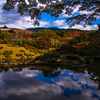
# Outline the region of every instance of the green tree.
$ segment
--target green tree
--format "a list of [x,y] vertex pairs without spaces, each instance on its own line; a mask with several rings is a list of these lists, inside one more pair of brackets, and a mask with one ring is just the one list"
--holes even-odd
[[67,29],[66,31],[61,30],[60,32],[56,31],[56,34],[62,37],[65,36],[63,35],[68,33]]
[[58,58],[61,56],[58,52],[53,52],[49,53],[44,53],[43,58],[42,56],[41,60],[49,63],[56,63]]
[[7,50],[3,52],[2,55],[3,55],[7,58],[9,58],[11,54],[12,55],[13,54],[12,51],[7,51]]

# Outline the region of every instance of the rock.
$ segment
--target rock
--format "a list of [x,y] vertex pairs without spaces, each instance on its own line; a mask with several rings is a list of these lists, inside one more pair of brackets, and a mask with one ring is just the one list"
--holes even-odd
[[17,65],[17,63],[14,63],[12,64]]
[[36,57],[32,56],[32,60],[33,59]]
[[12,60],[12,58],[8,58],[11,60]]
[[18,65],[22,65],[22,63],[18,63]]
[[24,60],[26,58],[23,56],[21,56],[21,60]]
[[8,63],[3,63],[3,65],[8,65]]
[[18,58],[15,58],[15,60],[18,60]]
[[8,64],[13,65],[12,61],[11,63]]
[[24,63],[25,65],[28,64],[27,61]]
[[82,63],[78,62],[77,62],[78,65]]
[[29,60],[29,56],[27,56],[27,60]]
[[27,52],[24,53],[27,54]]
[[6,60],[6,58],[2,58],[2,60]]

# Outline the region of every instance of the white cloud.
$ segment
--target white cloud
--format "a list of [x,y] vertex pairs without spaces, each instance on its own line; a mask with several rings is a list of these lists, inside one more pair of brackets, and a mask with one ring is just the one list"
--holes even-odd
[[40,26],[38,27],[44,27],[45,25],[48,26],[50,25],[50,22],[48,21],[40,21]]
[[73,28],[85,30],[97,30],[98,28],[98,26],[97,25],[93,25],[89,26],[91,25],[86,25],[86,27],[84,27],[81,25],[76,25],[71,28]]
[[65,24],[65,20],[55,20],[57,21],[53,21],[53,25],[58,26],[64,25]]
[[[74,25],[76,26],[72,26],[71,29],[75,29],[88,30],[97,30],[98,28],[98,26],[97,25],[93,25],[89,26],[91,25],[86,25],[86,27],[83,27],[83,25]],[[60,28],[68,29],[69,27],[70,26],[66,24],[65,26],[59,27]]]
[[[3,10],[2,9],[2,8],[4,4],[5,2],[6,4],[6,0],[2,0],[1,2],[0,0],[0,25],[1,27],[5,25],[6,25],[11,28],[18,28],[22,29],[20,28],[24,29],[32,27],[34,27],[32,24],[31,18],[28,16],[20,16],[17,12],[17,7],[15,7],[15,9],[8,11],[10,12]],[[50,23],[49,22],[41,21],[40,22],[41,25],[38,27],[45,27],[45,24],[47,27]],[[27,0],[26,1],[27,3]]]
[[[0,0],[0,27],[4,26],[5,25],[6,25],[11,28],[18,28],[22,29],[20,28],[24,29],[29,28],[34,28],[34,24],[33,26],[32,23],[32,22],[30,17],[28,16],[24,16],[26,15],[20,16],[17,12],[17,7],[15,7],[15,9],[8,11],[10,12],[2,10],[3,4],[6,3],[6,0],[2,0],[1,2]],[[68,26],[65,22],[65,20],[61,19],[60,21],[60,19],[55,21],[51,19],[48,21],[46,21],[42,20],[38,22],[40,22],[40,26],[35,26],[36,27],[49,27],[53,25],[55,26],[59,26],[59,28],[69,28],[69,24]],[[81,25],[83,24],[79,25],[76,25],[71,28],[75,28],[85,30],[93,30],[98,29],[98,26],[96,25],[89,26],[88,24],[85,28]],[[64,17],[68,18],[66,17],[70,17],[73,15],[69,16],[66,14],[65,15],[65,11],[64,9],[62,14],[60,14],[59,18],[64,18]],[[77,12],[80,6],[79,4],[78,6],[77,6],[74,8],[72,9],[74,9],[73,14]],[[89,14],[93,12],[81,11],[78,13],[85,14],[83,13]],[[27,3],[28,0],[26,0]],[[40,4],[37,5],[40,6]],[[54,24],[51,24],[52,23]]]
[[26,4],[29,4],[28,0],[25,0]]
[[[0,27],[4,26],[5,25],[6,25],[10,28],[18,28],[23,29],[30,28],[34,28],[34,25],[32,25],[33,22],[32,21],[30,17],[31,16],[24,16],[26,15],[20,16],[18,12],[17,14],[17,7],[14,8],[16,9],[11,10],[8,12],[9,11],[0,10]],[[39,27],[43,27],[51,25],[50,24],[50,22],[46,21],[41,21],[43,20],[39,21],[40,22],[40,26]],[[2,1],[0,1],[0,6],[1,4],[0,9],[2,9],[4,3],[6,3],[6,0]],[[35,26],[37,27],[39,26]],[[27,0],[26,1],[27,3]]]
[[70,17],[75,13],[78,12],[79,8],[80,7],[82,6],[78,5],[74,7],[73,6],[73,10],[72,15],[65,14],[66,11],[64,10],[62,11],[64,12],[59,15],[59,18],[62,18],[67,17],[65,18]]
[[13,28],[11,27],[16,28],[24,29],[29,28],[42,27],[49,26],[51,24],[48,22],[44,21],[40,21],[40,26],[37,26],[33,27],[35,26],[31,24],[34,23],[30,21],[32,20],[28,20],[30,19],[26,17],[24,20],[24,18],[17,21],[15,21],[15,23],[8,24],[10,23],[6,24],[9,28]]
[[70,15],[64,13],[66,12],[64,9],[63,11],[59,16],[59,18],[62,18],[67,17],[65,18],[70,17],[73,15],[69,16]]
[[82,5],[78,5],[73,8],[74,10],[73,9],[73,14],[77,12],[78,12],[78,11],[81,6]]
[[0,2],[0,6],[2,6],[5,2],[6,4],[6,0],[1,0]]
[[91,14],[95,11],[79,11],[80,14]]

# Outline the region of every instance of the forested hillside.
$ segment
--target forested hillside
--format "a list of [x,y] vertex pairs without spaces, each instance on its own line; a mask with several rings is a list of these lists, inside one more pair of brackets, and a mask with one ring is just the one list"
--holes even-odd
[[[99,30],[95,31],[88,31],[74,30],[67,31],[69,30],[61,31],[54,31],[47,29],[45,29],[38,32],[35,32],[31,33],[31,34],[26,31],[28,33],[25,33],[17,31],[16,33],[12,33],[5,31],[0,31],[0,43],[1,49],[0,51],[1,57],[4,57],[4,52],[6,51],[10,51],[13,53],[8,57],[29,56],[34,56],[40,54],[42,54],[44,59],[41,60],[43,63],[45,59],[47,63],[48,62],[54,62],[52,63],[59,61],[57,62],[62,61],[59,59],[65,59],[67,55],[74,55],[75,60],[77,57],[79,58],[83,57],[88,56],[100,56],[100,34]],[[27,50],[18,50],[16,54],[13,49],[12,51],[10,48],[11,47],[15,47],[18,46],[25,48]],[[9,48],[6,47],[5,50],[3,45],[5,45],[5,44],[9,46]],[[28,52],[26,55],[26,51]],[[84,63],[84,59],[82,58],[83,60]],[[63,57],[60,56],[63,55]],[[72,57],[71,59],[73,59]]]
[[[62,31],[60,30],[64,31],[69,30],[67,31],[74,30],[72,31],[77,30],[78,30],[80,29],[63,29],[55,27],[43,28],[45,27],[38,27],[34,28],[29,28],[25,29],[33,32],[37,32],[40,31],[44,29],[48,29],[54,31]],[[81,31],[82,30],[80,30],[80,31]]]

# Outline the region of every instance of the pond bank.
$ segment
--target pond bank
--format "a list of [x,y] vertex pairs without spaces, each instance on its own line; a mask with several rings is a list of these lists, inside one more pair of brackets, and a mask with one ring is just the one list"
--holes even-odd
[[2,62],[0,59],[0,65],[3,66],[1,65],[6,66],[11,66],[9,65],[13,66],[26,65],[49,65],[56,66],[54,65],[60,66],[64,66],[77,67],[81,67],[86,66],[93,61],[98,60],[100,59],[100,57],[98,56],[93,57],[95,56],[89,56],[79,57],[81,58],[77,60],[69,59],[70,58],[73,56],[69,55],[71,56],[66,55],[68,56],[64,55],[63,54],[60,58],[60,61],[58,58],[57,62],[53,62],[47,61],[49,62],[43,61],[41,61],[42,55],[38,55],[38,56],[27,57],[27,59],[22,57],[20,59],[16,59],[15,57],[15,60],[11,60],[14,58],[8,60],[6,59],[4,60],[3,58]]

